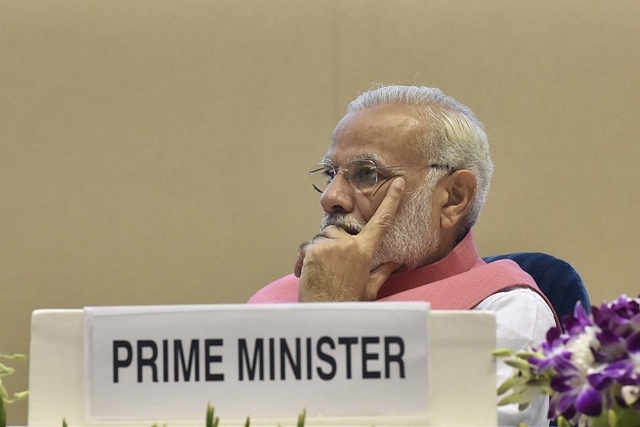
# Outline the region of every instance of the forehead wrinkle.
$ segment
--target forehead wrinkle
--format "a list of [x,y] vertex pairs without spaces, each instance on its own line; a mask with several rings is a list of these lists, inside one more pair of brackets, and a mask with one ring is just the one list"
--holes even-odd
[[348,137],[354,135],[356,139],[365,141],[376,140],[392,140],[398,142],[407,142],[406,138],[412,138],[424,130],[424,124],[417,118],[411,115],[400,113],[388,114],[384,116],[384,120],[380,122],[375,121],[363,123],[363,119],[348,122],[346,129],[341,129],[332,136],[332,141],[340,137]]
[[[335,160],[354,160],[346,156],[359,154],[365,160],[372,160],[378,164],[400,162],[411,165],[410,159],[414,161],[421,154],[420,145],[421,135],[424,131],[424,125],[413,109],[407,106],[390,104],[348,112],[340,121],[332,133],[330,147],[325,156],[326,161],[330,157]],[[375,158],[367,157],[367,153],[377,153]]]

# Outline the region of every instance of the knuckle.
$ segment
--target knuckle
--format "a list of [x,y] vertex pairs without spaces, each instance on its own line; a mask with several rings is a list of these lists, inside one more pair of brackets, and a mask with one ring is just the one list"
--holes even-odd
[[298,250],[299,253],[303,252],[310,243],[310,241],[308,241],[300,244]]

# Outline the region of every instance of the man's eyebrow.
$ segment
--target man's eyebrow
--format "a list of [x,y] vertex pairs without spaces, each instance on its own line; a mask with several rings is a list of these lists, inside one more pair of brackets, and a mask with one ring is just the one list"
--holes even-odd
[[381,159],[376,155],[372,153],[364,153],[350,160],[353,162],[370,161],[371,161],[377,164],[377,163],[381,162]]
[[[383,163],[384,163],[380,157],[375,154],[371,153],[363,153],[349,160],[349,163],[357,162],[370,161],[377,165]],[[332,165],[334,164],[332,160],[325,156],[321,159],[321,164]]]
[[320,164],[322,165],[333,166],[333,163],[328,157],[324,156],[319,163]]

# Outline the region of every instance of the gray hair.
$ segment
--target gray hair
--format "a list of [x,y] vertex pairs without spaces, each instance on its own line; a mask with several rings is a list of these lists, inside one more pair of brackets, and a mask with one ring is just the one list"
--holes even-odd
[[420,138],[418,149],[430,163],[449,166],[455,170],[466,169],[471,171],[476,175],[477,181],[476,197],[466,218],[465,232],[475,224],[486,201],[493,171],[493,164],[490,158],[489,144],[483,125],[470,108],[445,94],[440,89],[428,87],[406,86],[395,85],[377,87],[358,96],[348,106],[347,111],[352,112],[387,104],[398,104],[412,106],[425,125],[425,131]]

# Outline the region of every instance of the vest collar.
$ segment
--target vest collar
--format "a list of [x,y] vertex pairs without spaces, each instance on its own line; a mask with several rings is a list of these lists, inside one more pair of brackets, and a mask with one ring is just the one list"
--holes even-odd
[[457,246],[447,255],[442,259],[431,264],[412,270],[395,273],[390,276],[380,290],[377,297],[378,299],[419,286],[442,280],[455,275],[465,272],[478,265],[484,264],[477,251],[472,234],[470,231]]

